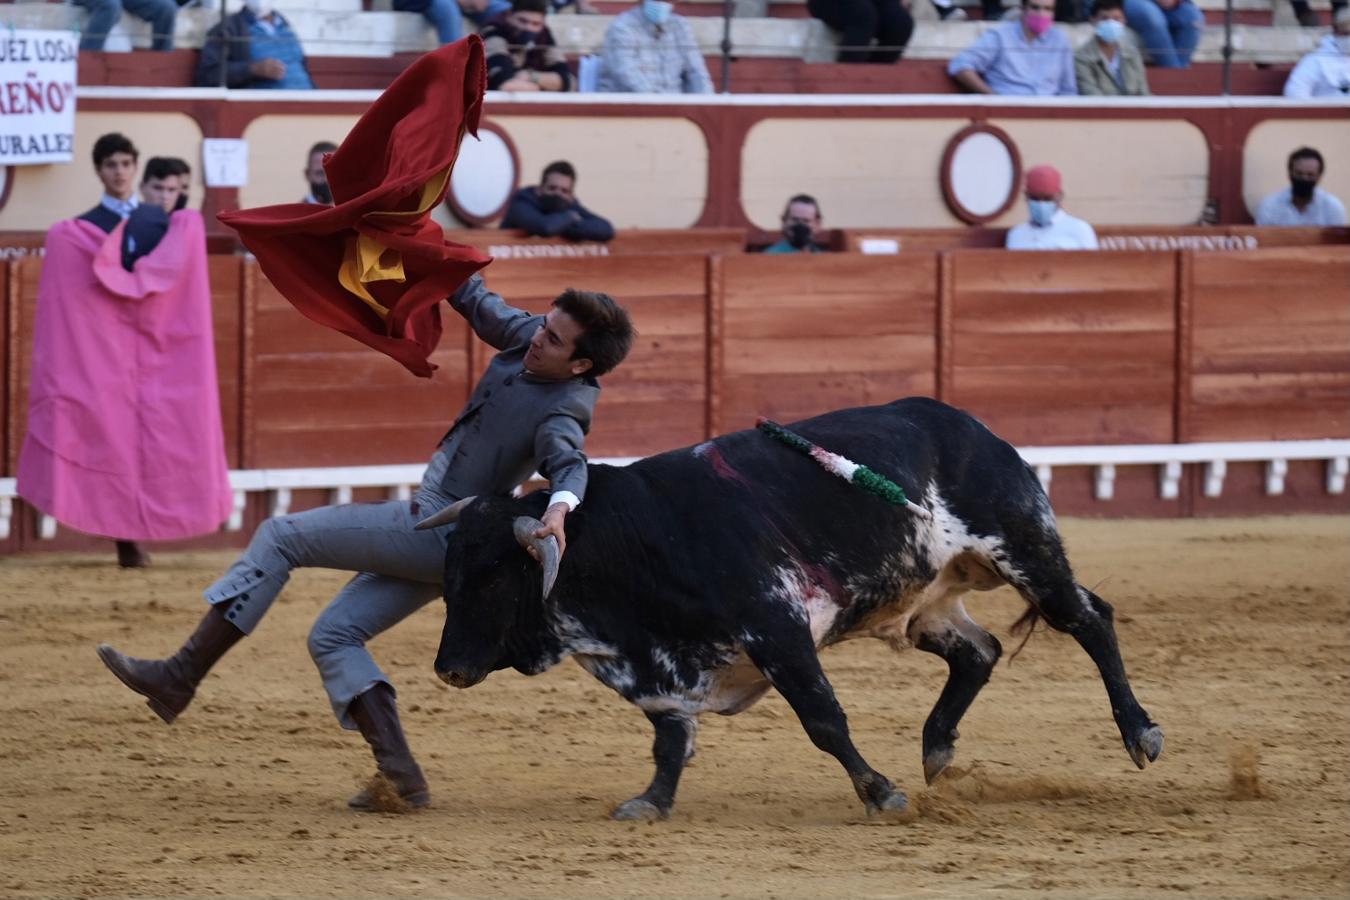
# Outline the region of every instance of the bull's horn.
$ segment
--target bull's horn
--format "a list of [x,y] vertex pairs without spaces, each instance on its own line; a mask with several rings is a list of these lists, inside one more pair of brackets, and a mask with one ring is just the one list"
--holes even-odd
[[550,535],[544,538],[536,537],[534,533],[545,526],[540,520],[526,516],[520,516],[514,519],[513,531],[518,543],[527,550],[533,549],[543,568],[543,579],[542,596],[546,599],[553,586],[559,571],[560,551],[556,537]]
[[434,528],[457,521],[462,510],[477,497],[469,496],[447,506],[430,516],[418,522],[414,530],[424,530]]

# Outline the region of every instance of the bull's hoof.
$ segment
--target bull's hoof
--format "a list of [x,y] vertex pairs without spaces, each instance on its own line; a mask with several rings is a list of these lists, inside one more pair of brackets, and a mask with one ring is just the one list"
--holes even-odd
[[894,790],[874,801],[865,802],[866,811],[869,819],[890,822],[900,822],[909,821],[916,817],[916,812],[911,808],[907,797],[903,791]]
[[1158,726],[1154,725],[1139,733],[1132,743],[1127,743],[1127,749],[1133,761],[1140,770],[1144,769],[1149,762],[1156,761],[1163,749],[1164,739],[1163,730]]
[[940,773],[945,770],[954,758],[955,752],[954,747],[948,745],[936,748],[925,754],[923,761],[924,773],[926,783],[931,785]]
[[663,809],[650,801],[640,797],[628,800],[616,807],[610,817],[617,821],[655,821],[668,819],[670,814],[670,808]]

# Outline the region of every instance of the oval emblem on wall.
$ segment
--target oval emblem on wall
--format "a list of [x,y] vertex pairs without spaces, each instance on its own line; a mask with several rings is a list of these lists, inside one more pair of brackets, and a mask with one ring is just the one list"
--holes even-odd
[[503,214],[517,186],[519,175],[519,157],[513,144],[504,130],[492,123],[482,122],[479,127],[477,140],[467,134],[464,138],[452,174],[446,201],[455,216],[472,227],[483,227]]
[[1010,136],[997,127],[984,123],[976,123],[961,129],[948,143],[941,163],[941,181],[944,198],[951,212],[967,224],[984,224],[1002,215],[1016,200],[1022,176],[1020,155]]

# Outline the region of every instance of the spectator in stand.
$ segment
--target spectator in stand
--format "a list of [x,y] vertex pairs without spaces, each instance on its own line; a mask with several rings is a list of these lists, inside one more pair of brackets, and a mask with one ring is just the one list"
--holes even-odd
[[1283,92],[1285,97],[1296,98],[1345,97],[1350,93],[1350,8],[1342,7],[1334,16],[1333,33],[1325,36],[1313,52],[1302,57],[1287,80]]
[[673,5],[669,0],[640,0],[635,7],[616,16],[606,31],[601,52],[601,71],[597,89],[602,92],[669,93],[710,94],[714,89],[699,47],[687,22],[681,17],[672,13]]
[[[966,12],[961,8],[954,5],[953,0],[930,0],[940,20],[947,21],[965,21],[968,17]],[[982,14],[983,19],[987,21],[995,21],[1001,19],[1005,13],[1002,0],[981,0]]]
[[1039,165],[1028,170],[1025,177],[1025,195],[1031,221],[1009,229],[1005,244],[1006,248],[1015,250],[1098,249],[1098,242],[1094,230],[1087,222],[1069,215],[1061,206],[1063,195],[1061,174],[1051,165]]
[[1066,35],[1054,25],[1054,0],[1023,0],[1022,14],[1018,20],[1002,22],[983,33],[976,42],[953,58],[948,67],[948,74],[963,88],[973,93],[1008,95],[1076,96],[1078,92],[1074,71],[1073,50]]
[[244,0],[242,8],[208,31],[202,48],[194,82],[197,86],[210,87],[221,85],[223,68],[225,86],[232,88],[271,89],[313,89],[314,85],[299,41],[286,19],[273,8],[272,0]]
[[817,201],[810,194],[796,194],[788,200],[781,218],[782,237],[776,242],[765,247],[762,252],[770,254],[811,253],[825,252],[827,248],[816,242],[815,236],[822,226],[822,218]]
[[[1322,24],[1318,14],[1311,9],[1307,0],[1291,0],[1291,7],[1299,24],[1305,27],[1320,28]],[[1334,17],[1348,9],[1347,0],[1332,0],[1331,5]]]
[[191,184],[191,168],[184,159],[172,157],[154,157],[147,161],[144,171],[141,189],[141,205],[149,204],[162,206],[167,214],[186,208]]
[[573,88],[573,77],[545,22],[550,0],[513,0],[511,11],[491,21],[480,30],[487,60],[489,89],[513,92],[542,91],[567,91]]
[[1204,25],[1204,15],[1191,0],[1123,0],[1127,24],[1138,34],[1141,47],[1154,65],[1165,68],[1189,68],[1192,54],[1199,41]]
[[[456,0],[393,0],[392,7],[395,11],[412,12],[419,13],[436,29],[438,41],[443,45],[459,40],[463,35],[463,22],[466,12]],[[509,9],[509,5],[503,3],[499,13]],[[483,0],[483,6],[487,7],[487,0]]]
[[327,141],[321,141],[314,144],[309,150],[307,157],[307,165],[303,171],[310,190],[301,202],[322,205],[333,205],[333,199],[323,164],[324,155],[337,150],[337,145]]
[[811,15],[840,33],[838,61],[842,63],[875,63],[892,64],[898,61],[913,32],[914,21],[908,9],[898,0],[808,0],[807,6]]
[[1074,58],[1076,79],[1080,94],[1098,96],[1122,95],[1131,96],[1150,95],[1141,54],[1130,41],[1124,40],[1126,29],[1123,0],[1096,0],[1092,21],[1094,25],[1094,36],[1076,51]]
[[163,51],[173,50],[175,25],[178,6],[173,0],[74,0],[74,4],[89,10],[89,17],[82,32],[79,50],[102,51],[110,29],[120,20],[123,9],[148,22],[152,30],[152,50]]
[[1287,168],[1291,186],[1275,192],[1264,199],[1256,210],[1255,223],[1261,226],[1343,226],[1347,224],[1346,210],[1340,199],[1316,187],[1325,170],[1323,157],[1316,149],[1302,146],[1289,156]]
[[574,167],[568,161],[554,161],[544,168],[539,186],[522,188],[513,197],[507,213],[500,224],[502,229],[522,229],[532,236],[561,236],[572,240],[605,242],[613,238],[614,230],[610,222],[584,208],[576,199],[574,193],[576,174]]

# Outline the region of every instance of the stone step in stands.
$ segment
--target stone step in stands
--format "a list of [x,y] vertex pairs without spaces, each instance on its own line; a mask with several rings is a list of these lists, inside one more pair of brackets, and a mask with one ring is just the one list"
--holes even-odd
[[[306,8],[284,9],[308,56],[385,57],[398,53],[423,52],[437,46],[434,31],[420,14],[385,11],[349,11]],[[832,61],[836,53],[835,36],[824,24],[810,18],[733,18],[731,25],[732,54],[739,58],[790,58],[816,62]],[[1234,62],[1291,63],[1314,48],[1325,32],[1319,29],[1238,25],[1233,28]],[[956,22],[919,21],[906,54],[909,59],[950,59],[994,23],[974,21]],[[75,27],[85,19],[83,10],[57,3],[0,4],[0,26],[61,29]],[[550,18],[550,26],[563,51],[575,55],[598,52],[612,15],[559,15]],[[190,7],[179,12],[174,38],[178,47],[200,47],[206,33],[219,19],[219,11]],[[707,57],[719,56],[724,23],[721,16],[696,16],[689,20],[696,42]],[[1211,23],[1206,29],[1194,59],[1198,62],[1222,62],[1223,29]],[[129,14],[119,24],[136,47],[149,46],[149,25]],[[1062,25],[1076,46],[1090,37],[1090,25]]]

